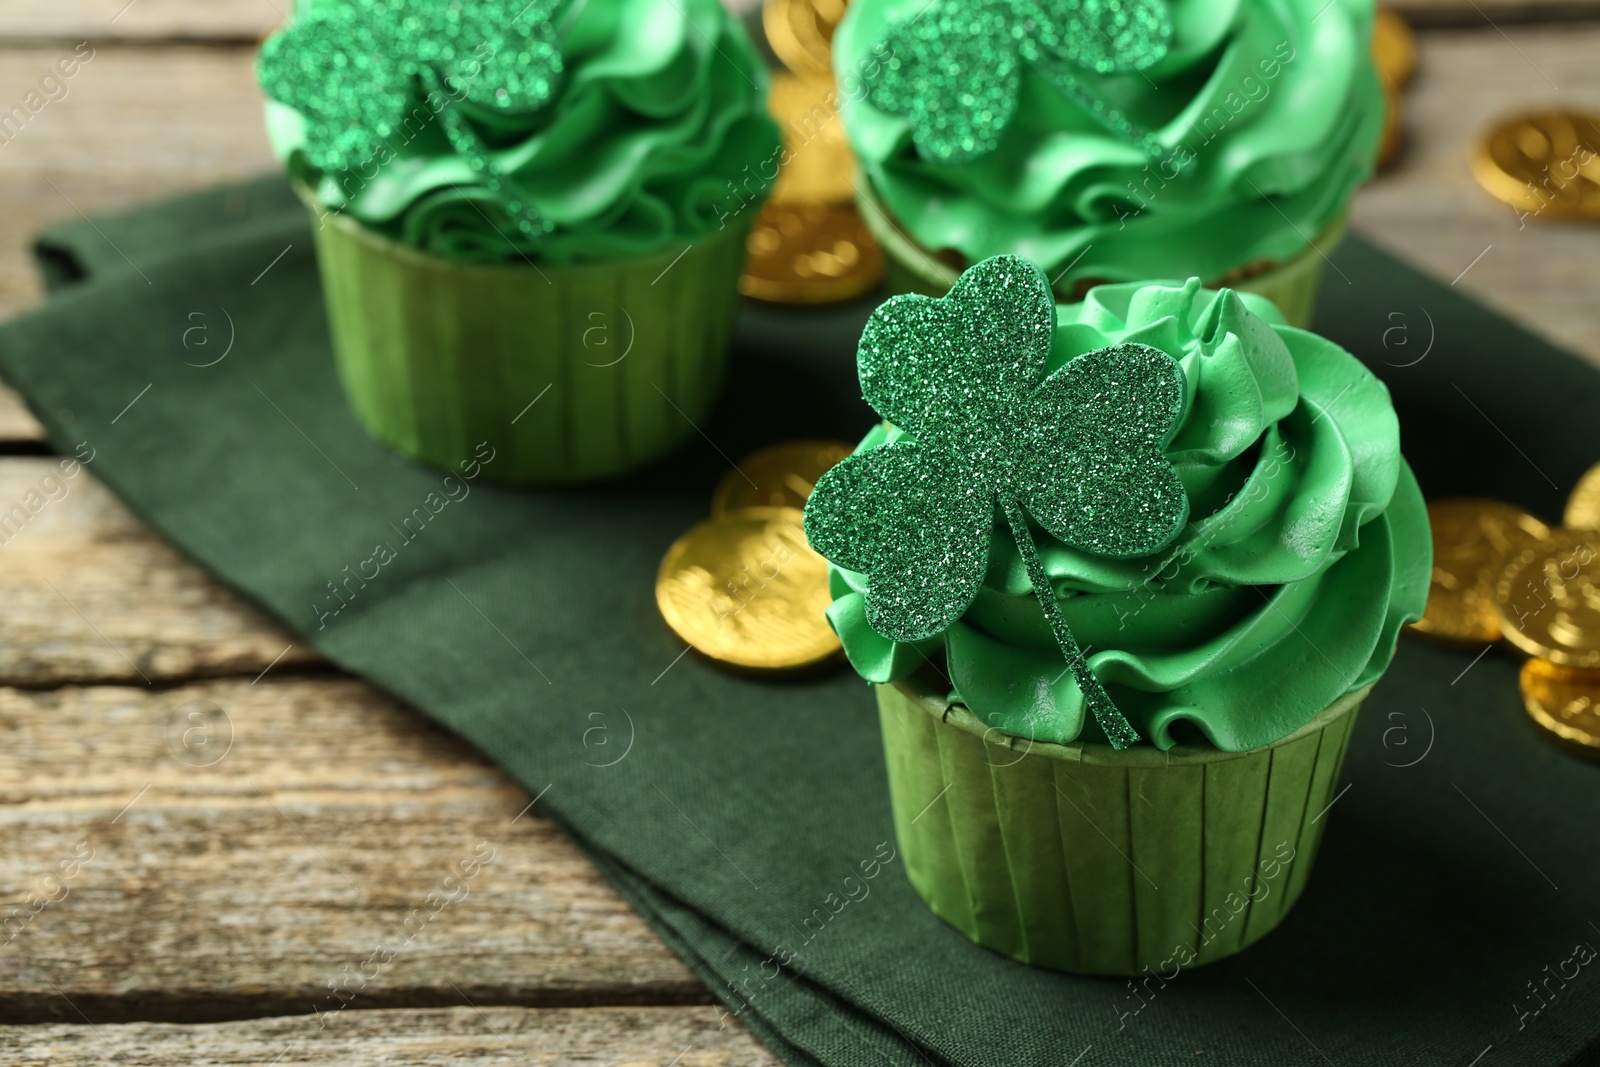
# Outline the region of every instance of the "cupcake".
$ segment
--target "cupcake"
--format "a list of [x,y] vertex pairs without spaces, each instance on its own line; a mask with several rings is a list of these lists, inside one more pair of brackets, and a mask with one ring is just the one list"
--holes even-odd
[[868,321],[857,353],[863,396],[886,421],[819,481],[805,511],[807,537],[831,563],[831,621],[854,668],[877,689],[896,833],[912,884],[937,914],[975,941],[1031,964],[1082,973],[1129,975],[1207,962],[1237,951],[1272,930],[1305,886],[1358,706],[1390,662],[1399,629],[1423,610],[1432,559],[1425,507],[1399,448],[1398,424],[1385,387],[1347,351],[1286,323],[1267,299],[1189,283],[1101,285],[1079,304],[1056,307],[1045,272],[1023,258],[1000,255],[968,269],[945,298],[891,297]]
[[1095,284],[1191,277],[1270,297],[1291,324],[1306,326],[1325,257],[1341,237],[1353,191],[1372,171],[1384,120],[1384,96],[1368,47],[1374,16],[1372,0],[1140,0],[1104,5],[1094,0],[1056,10],[1035,0],[932,0],[855,0],[835,36],[834,51],[846,128],[861,166],[856,196],[892,264],[892,287],[942,295],[964,267],[994,254],[1021,254],[1042,266],[1063,300],[1078,300]]
[[748,36],[715,0],[302,0],[294,20],[266,41],[258,58],[270,139],[314,217],[318,256],[339,375],[356,414],[371,434],[417,459],[452,468],[487,443],[497,456],[484,475],[506,482],[572,482],[620,474],[663,455],[691,434],[721,388],[748,228],[769,186],[780,137],[765,109],[766,72]]

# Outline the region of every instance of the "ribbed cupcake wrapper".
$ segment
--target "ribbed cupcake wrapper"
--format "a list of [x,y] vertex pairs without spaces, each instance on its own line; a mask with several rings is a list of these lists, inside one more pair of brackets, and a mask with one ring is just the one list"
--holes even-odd
[[[942,297],[960,276],[960,269],[933,256],[909,237],[890,215],[865,177],[858,174],[855,187],[858,207],[867,226],[882,247],[885,258],[885,282],[892,293],[912,292]],[[1313,244],[1288,261],[1225,283],[1227,288],[1257,294],[1273,301],[1290,325],[1308,329],[1314,311],[1315,297],[1328,254],[1338,244],[1347,229],[1347,217],[1342,215],[1320,233]],[[1222,288],[1220,284],[1207,282],[1209,288]]]
[[579,266],[454,263],[405,246],[313,205],[317,249],[335,355],[348,400],[367,432],[413,458],[452,469],[487,441],[495,458],[481,468],[485,477],[505,482],[548,483],[585,481],[619,475],[667,454],[689,436],[721,390],[749,224],[732,225],[692,245],[645,257]]
[[1114,751],[1109,746],[1032,744],[987,730],[966,710],[902,684],[877,687],[895,828],[911,884],[940,917],[982,945],[1038,966],[1094,975],[1171,974],[1238,952],[1276,927],[1305,887],[1364,690],[1341,699],[1295,734],[1267,748],[1235,755],[1200,746]]

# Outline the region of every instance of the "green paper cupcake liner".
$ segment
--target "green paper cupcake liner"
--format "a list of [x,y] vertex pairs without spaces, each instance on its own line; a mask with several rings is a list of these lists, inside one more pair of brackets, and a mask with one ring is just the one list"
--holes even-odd
[[720,392],[738,301],[738,281],[745,258],[749,216],[696,243],[644,257],[583,265],[455,263],[401,244],[320,206],[303,186],[298,191],[311,209],[333,347],[345,394],[369,434],[415,459],[453,469],[487,441],[495,457],[482,468],[485,478],[514,483],[575,483],[619,475],[662,457],[691,435]]
[[1085,975],[1165,975],[1236,953],[1274,929],[1305,887],[1364,690],[1345,696],[1287,739],[1248,753],[1227,753],[1203,745],[1115,750],[1106,745],[1032,743],[988,729],[968,711],[910,683],[877,686],[895,828],[909,880],[935,913],[974,941],[1026,963]]
[[[864,221],[883,249],[885,260],[885,283],[892,293],[910,292],[942,297],[951,288],[961,273],[960,268],[938,258],[918,244],[898,226],[864,176],[858,173],[855,185],[857,203]],[[1320,233],[1315,242],[1290,260],[1236,280],[1206,282],[1209,288],[1226,287],[1267,297],[1276,305],[1290,325],[1308,329],[1313,314],[1316,294],[1328,253],[1337,246],[1347,229],[1347,215],[1343,214]],[[1057,293],[1062,302],[1075,302],[1070,295]]]

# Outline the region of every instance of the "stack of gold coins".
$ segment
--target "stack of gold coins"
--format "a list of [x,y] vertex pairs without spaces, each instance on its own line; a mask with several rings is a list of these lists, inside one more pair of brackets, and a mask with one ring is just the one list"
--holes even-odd
[[1497,591],[1497,605],[1504,635],[1513,645],[1532,657],[1524,664],[1519,681],[1529,717],[1561,745],[1600,758],[1600,618],[1600,464],[1585,473],[1569,497],[1561,528],[1539,545],[1525,550],[1507,565]]
[[1571,111],[1544,111],[1522,115],[1503,121],[1485,136],[1473,161],[1473,175],[1486,191],[1513,208],[1520,219],[1539,218],[1554,220],[1600,220],[1600,115]]
[[1401,146],[1403,138],[1403,124],[1400,91],[1415,73],[1417,56],[1415,38],[1407,23],[1390,9],[1381,6],[1377,12],[1372,41],[1372,50],[1380,78],[1384,85],[1386,100],[1385,124],[1379,151],[1379,166],[1385,166],[1393,159]]
[[736,668],[771,671],[810,667],[835,657],[841,646],[823,614],[831,601],[826,561],[810,547],[804,534],[802,509],[818,477],[853,451],[848,444],[825,441],[798,441],[772,446],[742,460],[720,483],[713,496],[711,518],[693,527],[670,546],[657,573],[656,600],[664,620],[686,643],[714,661]]
[[1535,517],[1511,505],[1490,500],[1445,500],[1428,505],[1434,540],[1434,570],[1425,615],[1412,629],[1436,639],[1472,644],[1502,641],[1530,657],[1521,670],[1520,685],[1526,713],[1549,738],[1571,749],[1600,759],[1600,464],[1585,474],[1571,494],[1560,528],[1551,529]]
[[816,304],[850,299],[875,289],[882,277],[883,262],[880,250],[853,205],[854,160],[839,112],[839,97],[831,66],[831,38],[845,10],[845,0],[769,0],[763,11],[763,25],[773,51],[788,69],[773,73],[768,108],[782,130],[783,141],[776,184],[752,230],[741,292],[758,299],[785,304]]
[[1475,645],[1498,641],[1503,637],[1496,602],[1499,581],[1510,561],[1547,540],[1552,532],[1545,523],[1513,505],[1491,500],[1457,499],[1431,502],[1428,507],[1434,546],[1433,570],[1425,615],[1412,629],[1444,641]]

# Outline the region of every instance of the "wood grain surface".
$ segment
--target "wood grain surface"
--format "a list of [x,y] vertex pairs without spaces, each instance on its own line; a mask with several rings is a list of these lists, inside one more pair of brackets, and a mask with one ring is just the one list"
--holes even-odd
[[1595,225],[1536,218],[1521,220],[1511,208],[1484,193],[1470,173],[1471,160],[1484,134],[1495,122],[1528,110],[1557,106],[1600,112],[1600,67],[1589,58],[1600,53],[1600,26],[1535,26],[1500,33],[1462,30],[1435,31],[1422,35],[1417,79],[1405,95],[1406,145],[1403,156],[1358,194],[1353,215],[1355,229],[1397,255],[1600,366],[1600,317],[1595,308]]
[[112,1063],[126,1067],[264,1067],[275,1064],[321,1067],[382,1064],[386,1067],[448,1067],[465,1063],[493,1067],[774,1067],[779,1062],[741,1027],[720,1028],[712,1008],[606,1008],[555,1010],[463,1007],[445,1010],[346,1011],[319,1030],[305,1016],[190,1026],[151,1024],[0,1027],[0,1047],[10,1058],[7,1063],[77,1067]]
[[284,673],[321,659],[186,560],[141,523],[81,465],[76,468],[59,457],[7,457],[0,464],[0,685],[28,687],[105,682],[152,685],[216,675],[256,675],[270,667]]
[[[159,197],[260,173],[274,165],[262,128],[261,101],[254,83],[250,49],[179,46],[134,47],[98,44],[73,77],[60,81],[66,93],[46,103],[0,145],[0,149],[0,316],[8,316],[38,302],[43,294],[30,251],[34,237],[47,224],[125,208]],[[25,101],[75,48],[66,43],[0,49],[0,114]],[[40,441],[43,432],[13,391],[0,388],[0,442]],[[0,9],[9,13],[15,0],[3,0]],[[140,0],[134,10],[161,0]]]
[[150,41],[194,40],[213,43],[254,42],[287,19],[297,0],[7,0],[0,8],[0,37],[14,40],[71,39]]
[[98,1022],[132,1019],[192,1022],[263,1015],[463,1004],[695,1004],[710,1000],[702,985],[516,788],[479,754],[366,684],[350,678],[272,677],[257,683],[242,679],[165,688],[112,686],[0,691],[0,903],[0,1022],[73,1019],[73,1005]]

